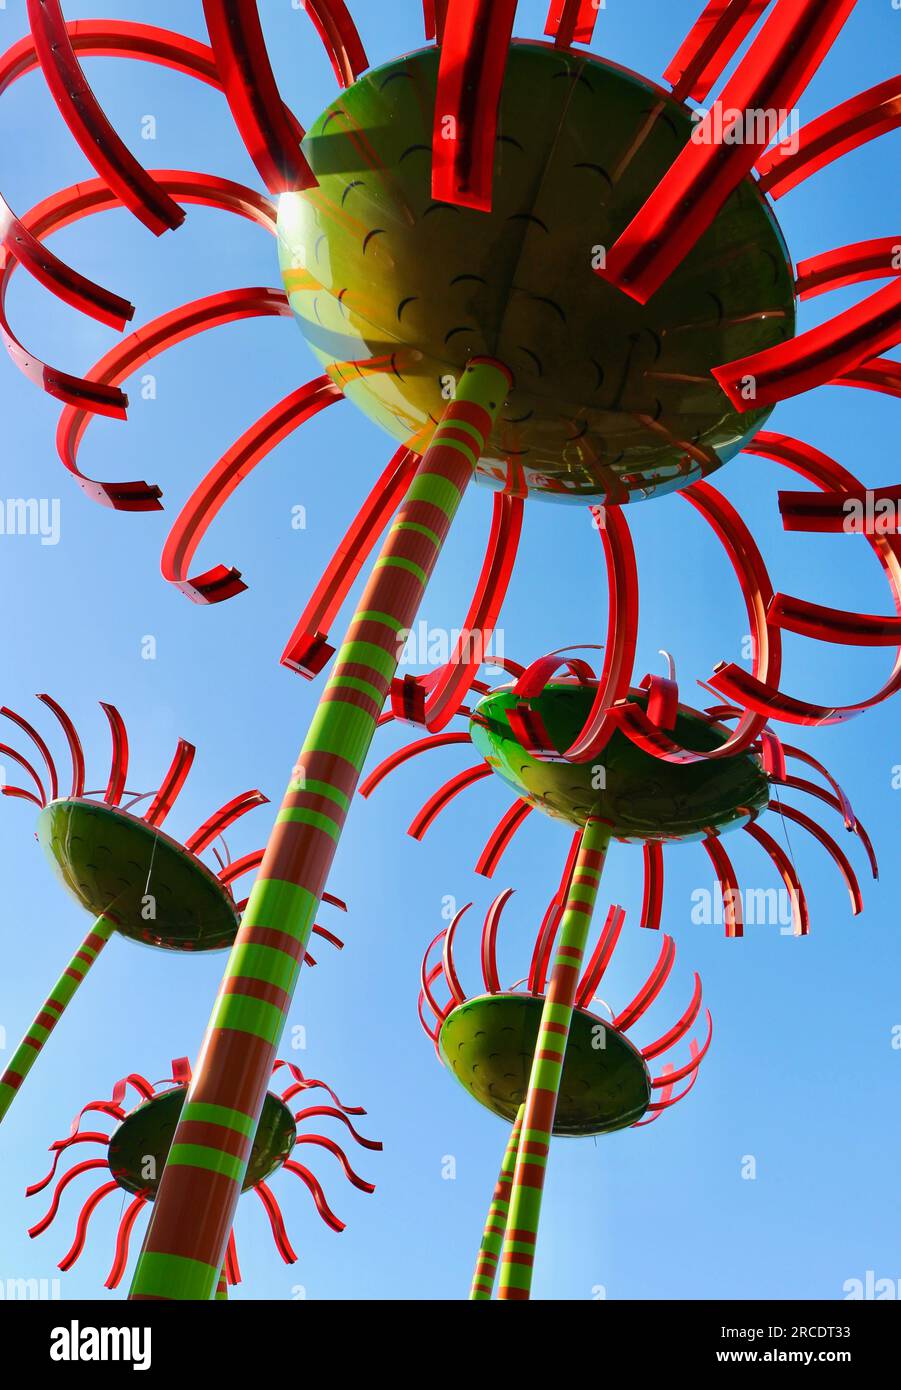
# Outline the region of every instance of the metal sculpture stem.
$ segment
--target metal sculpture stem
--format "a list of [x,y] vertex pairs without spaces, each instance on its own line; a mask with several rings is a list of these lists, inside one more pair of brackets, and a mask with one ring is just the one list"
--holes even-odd
[[0,1080],[0,1122],[4,1118],[21,1086],[70,1001],[116,928],[116,924],[110,916],[101,915],[96,921],[48,996],[12,1057]]
[[509,372],[491,359],[471,360],[419,466],[375,566],[323,694],[281,806],[224,975],[165,1168],[130,1296],[137,1299],[211,1299],[214,1293],[278,1045],[288,1015],[313,922],[350,805],[409,630],[459,504],[510,387]]
[[219,1276],[215,1297],[215,1301],[228,1301],[228,1287],[225,1267],[224,1263]]
[[551,978],[545,1000],[530,1077],[501,1259],[499,1298],[503,1300],[524,1300],[529,1298],[546,1168],[579,976],[610,835],[608,825],[590,820],[583,833],[561,924]]
[[488,1301],[492,1297],[498,1263],[506,1230],[513,1177],[525,1109],[525,1105],[521,1105],[513,1125],[487,1217],[473,1278],[470,1294],[470,1301]]

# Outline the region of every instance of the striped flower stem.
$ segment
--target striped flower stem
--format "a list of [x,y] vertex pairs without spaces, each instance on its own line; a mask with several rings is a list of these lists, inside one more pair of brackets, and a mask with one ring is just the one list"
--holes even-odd
[[225,1266],[224,1263],[220,1272],[215,1295],[215,1301],[228,1301],[228,1286]]
[[583,832],[559,933],[549,987],[545,999],[530,1077],[501,1258],[499,1298],[503,1300],[529,1299],[545,1175],[577,986],[610,835],[609,825],[590,820]]
[[0,1079],[0,1122],[4,1118],[21,1086],[70,1001],[116,928],[116,924],[110,915],[100,915],[64,971],[29,1028]]
[[161,1182],[130,1296],[136,1299],[210,1299],[214,1293],[277,1048],[288,1014],[313,922],[353,796],[404,645],[451,524],[511,384],[508,370],[491,360],[473,359],[458,382],[456,394],[436,429],[383,546],[324,691],[280,809],[223,978]]
[[490,1301],[493,1292],[497,1268],[507,1224],[511,1188],[525,1107],[521,1105],[511,1131],[486,1221],[470,1292],[470,1301]]

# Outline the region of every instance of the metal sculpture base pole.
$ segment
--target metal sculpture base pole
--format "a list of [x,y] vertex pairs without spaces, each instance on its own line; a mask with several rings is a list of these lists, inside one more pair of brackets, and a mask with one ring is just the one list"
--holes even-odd
[[110,916],[100,915],[76,952],[33,1021],[0,1078],[0,1122],[4,1118],[34,1064],[70,1001],[116,928],[116,924]]
[[470,1301],[490,1301],[493,1292],[497,1268],[507,1224],[512,1183],[525,1107],[521,1105],[514,1122],[504,1156],[485,1225],[470,1292]]
[[610,835],[607,824],[589,821],[583,833],[559,932],[551,978],[545,1000],[530,1077],[501,1258],[499,1298],[503,1300],[526,1300],[530,1294],[543,1188],[578,980]]
[[510,374],[492,359],[471,360],[423,458],[375,566],[323,694],[281,806],[229,960],[171,1148],[132,1285],[131,1298],[210,1300],[215,1290],[277,1048],[288,1015],[309,935],[349,808],[404,645],[459,504],[509,390]]

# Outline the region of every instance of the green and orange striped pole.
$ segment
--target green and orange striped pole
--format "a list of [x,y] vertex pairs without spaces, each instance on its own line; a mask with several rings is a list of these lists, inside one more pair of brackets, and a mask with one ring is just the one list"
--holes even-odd
[[67,1006],[102,950],[116,929],[116,924],[112,917],[104,914],[98,917],[36,1016],[0,1078],[0,1122],[4,1118],[18,1092]]
[[561,923],[549,987],[545,998],[528,1089],[501,1257],[499,1297],[503,1300],[526,1300],[530,1293],[543,1189],[564,1061],[584,953],[611,831],[606,823],[590,820],[584,829]]
[[507,1223],[512,1183],[525,1107],[521,1105],[517,1114],[504,1155],[485,1225],[470,1292],[470,1301],[486,1301],[491,1299]]
[[131,1290],[132,1299],[211,1299],[215,1290],[268,1083],[313,922],[357,783],[399,662],[406,632],[411,628],[451,524],[511,384],[508,370],[490,358],[471,360],[419,466],[367,584],[297,762],[231,952],[165,1168]]

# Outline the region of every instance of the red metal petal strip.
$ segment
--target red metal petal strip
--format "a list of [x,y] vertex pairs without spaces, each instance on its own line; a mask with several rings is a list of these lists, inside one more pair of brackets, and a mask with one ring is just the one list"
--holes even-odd
[[479,780],[491,775],[491,768],[483,763],[465,770],[448,781],[434,794],[422,808],[408,829],[408,834],[418,840],[422,839],[438,815],[459,793]]
[[148,825],[159,827],[163,824],[179,795],[192,766],[196,751],[195,746],[183,739],[179,739],[171,765],[156,795],[143,818]]
[[133,156],[108,121],[84,76],[71,42],[59,0],[27,0],[27,10],[37,56],[51,93],[69,129],[92,166],[132,213],[156,235],[181,226],[185,213]]
[[49,694],[40,694],[36,697],[51,710],[63,729],[70,752],[73,772],[70,795],[74,798],[80,797],[84,794],[85,778],[85,765],[83,749],[76,729],[69,715]]
[[654,968],[645,983],[628,1006],[613,1019],[613,1027],[623,1033],[632,1027],[655,1001],[666,983],[672,970],[675,959],[675,941],[670,935],[664,935],[660,953]]
[[517,832],[533,808],[531,804],[519,799],[509,808],[491,834],[475,867],[475,871],[486,878],[492,877],[503,855]]
[[855,96],[804,126],[798,134],[796,149],[777,147],[765,153],[757,164],[761,188],[776,200],[818,171],[847,153],[901,124],[901,75],[896,75]]
[[896,280],[863,301],[823,324],[787,342],[712,369],[712,373],[737,409],[742,412],[771,405],[829,383],[833,378],[852,371],[874,355],[901,342],[901,280]]
[[226,452],[208,473],[182,508],[168,536],[162,553],[161,566],[163,576],[196,603],[215,603],[232,597],[246,588],[238,569],[221,565],[189,578],[188,571],[198,547],[214,519],[230,496],[259,463],[297,428],[326,407],[343,398],[343,394],[327,376],[321,376],[292,392],[256,421]]
[[709,836],[702,842],[714,867],[722,896],[726,937],[730,939],[741,938],[744,934],[743,913],[741,893],[735,869],[719,838],[715,836]]
[[665,80],[673,86],[673,95],[682,102],[688,98],[700,102],[705,99],[771,0],[709,0],[664,73]]
[[435,200],[487,212],[491,210],[497,118],[517,0],[448,0],[441,51],[434,120],[432,193]]
[[[769,131],[754,130],[752,138],[732,145],[713,139],[714,111],[702,121],[653,192],[607,254],[605,267],[596,272],[641,303],[647,302],[698,241],[769,142]],[[793,109],[822,62],[854,6],[856,0],[780,0],[722,92],[718,105],[724,111],[777,111]]]
[[317,186],[317,181],[301,150],[301,135],[281,100],[269,60],[259,18],[256,0],[203,0],[203,9],[210,40],[228,103],[242,139],[268,190],[274,194]]
[[373,488],[328,565],[296,626],[281,658],[281,663],[310,680],[318,674],[334,653],[334,647],[328,643],[327,632],[390,519],[405,494],[419,461],[419,455],[403,446],[394,456]]

